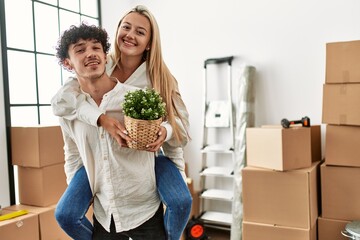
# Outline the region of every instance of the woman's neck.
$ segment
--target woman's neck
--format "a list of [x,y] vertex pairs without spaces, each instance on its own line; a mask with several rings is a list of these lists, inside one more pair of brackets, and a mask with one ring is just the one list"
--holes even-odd
[[136,58],[137,59],[126,57],[126,60],[122,60],[125,58],[121,58],[121,60],[117,63],[115,68],[112,74],[111,75],[112,77],[116,77],[120,82],[124,83],[137,69],[143,62],[142,59]]

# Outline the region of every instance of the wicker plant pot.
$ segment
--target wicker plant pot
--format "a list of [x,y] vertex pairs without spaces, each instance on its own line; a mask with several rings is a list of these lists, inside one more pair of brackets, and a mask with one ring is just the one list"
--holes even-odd
[[125,127],[128,132],[129,137],[135,142],[126,141],[129,148],[137,149],[140,150],[144,150],[146,149],[146,145],[152,143],[156,140],[158,136],[157,134],[159,130],[161,122],[162,122],[162,118],[160,118],[156,120],[146,120],[136,119],[129,117],[125,115],[124,118]]

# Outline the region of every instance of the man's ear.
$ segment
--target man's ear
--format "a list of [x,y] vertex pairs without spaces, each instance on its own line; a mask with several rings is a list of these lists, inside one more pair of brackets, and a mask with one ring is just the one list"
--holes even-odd
[[65,67],[68,71],[72,71],[73,69],[72,64],[71,66],[71,61],[67,58],[63,61],[63,62],[64,69]]

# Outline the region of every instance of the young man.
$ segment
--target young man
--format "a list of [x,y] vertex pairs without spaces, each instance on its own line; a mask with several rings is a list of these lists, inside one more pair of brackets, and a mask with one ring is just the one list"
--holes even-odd
[[[139,239],[165,239],[162,205],[157,192],[154,168],[154,152],[140,151],[122,147],[101,127],[95,127],[77,120],[68,120],[60,117],[60,124],[63,134],[65,145],[65,169],[68,183],[76,178],[75,173],[83,166],[85,167],[92,193],[94,197],[94,220],[93,239]],[[105,73],[106,55],[109,49],[108,36],[105,30],[98,27],[82,24],[78,26],[72,26],[63,33],[58,43],[56,55],[61,65],[68,70],[74,71],[80,85],[81,90],[85,95],[88,102],[110,115],[123,121],[123,116],[121,106],[125,93],[134,87],[121,83],[115,78],[111,78]]]

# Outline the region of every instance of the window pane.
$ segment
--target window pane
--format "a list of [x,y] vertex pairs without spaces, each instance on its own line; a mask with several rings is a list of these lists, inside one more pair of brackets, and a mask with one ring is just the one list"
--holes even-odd
[[80,0],[81,12],[83,14],[93,17],[98,17],[98,9],[97,0]]
[[11,125],[14,126],[33,126],[38,125],[38,116],[37,107],[30,106],[32,107],[12,107],[10,108],[11,114]]
[[59,5],[61,8],[65,8],[76,12],[79,12],[79,0],[59,0]]
[[38,78],[39,100],[39,104],[49,104],[52,98],[61,85],[61,69],[57,62],[55,57],[46,55],[38,54],[37,57]]
[[51,4],[57,6],[57,0],[40,0],[43,2]]
[[66,30],[72,25],[79,25],[80,23],[80,17],[78,14],[72,13],[68,11],[60,10],[60,33],[61,33]]
[[35,64],[34,55],[35,54],[8,50],[8,64],[9,80],[10,100],[10,104],[33,104],[37,103],[36,94],[36,85]]
[[54,53],[54,45],[55,45],[59,35],[58,30],[58,21],[57,8],[42,4],[34,3],[35,18],[36,40],[36,50],[40,52],[50,53]]
[[40,108],[40,117],[41,121],[40,124],[43,125],[59,125],[59,118],[53,114],[52,109],[50,106],[43,106],[41,107]]
[[91,18],[84,16],[82,16],[81,19],[82,23],[84,21],[86,23],[90,25],[94,25],[99,26],[99,21],[100,20]]
[[34,43],[32,17],[32,8],[31,1],[27,0],[18,0],[16,1],[5,1],[6,23],[6,30],[7,46],[9,47],[30,50],[34,50]]

